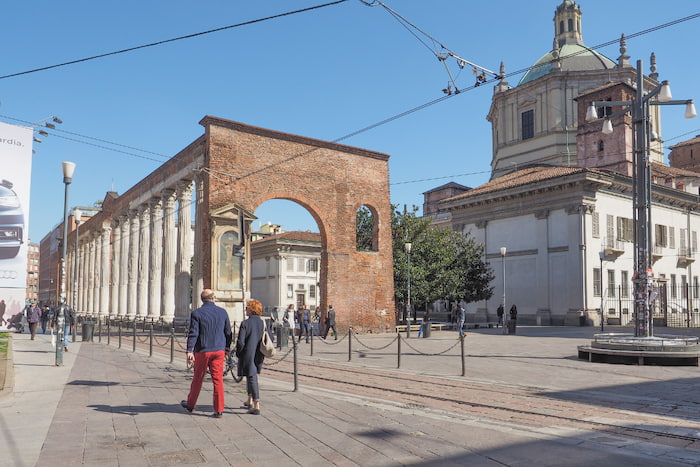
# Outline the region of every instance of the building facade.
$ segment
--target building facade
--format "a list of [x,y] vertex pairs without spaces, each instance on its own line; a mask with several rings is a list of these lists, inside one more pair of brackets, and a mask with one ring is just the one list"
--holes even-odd
[[297,309],[306,306],[313,312],[320,307],[319,267],[321,258],[321,238],[319,233],[294,231],[267,236],[267,237],[251,242],[251,296],[262,301],[265,305],[267,313],[276,310],[283,311],[290,303]]
[[[589,102],[630,100],[636,91],[637,70],[630,65],[624,35],[620,41],[620,55],[615,62],[584,46],[581,30],[581,8],[574,1],[564,0],[555,10],[553,48],[533,65],[514,88],[502,81],[496,85],[487,119],[493,124],[492,178],[486,184],[440,201],[435,222],[472,236],[485,244],[485,255],[495,272],[494,294],[491,300],[467,305],[471,320],[493,320],[505,295],[506,309],[516,303],[520,323],[544,325],[579,325],[581,318],[590,323],[628,324],[633,317],[632,284],[634,272],[635,210],[633,204],[633,123],[628,114],[613,119],[614,133],[602,134],[602,119],[587,123],[585,116]],[[698,199],[699,173],[664,165],[660,106],[652,106],[649,121],[652,137],[647,146],[652,171],[651,214],[654,247],[651,253],[656,291],[653,312],[682,321],[697,321],[698,273],[694,265],[700,221]],[[646,93],[659,85],[653,54],[649,74],[641,78]],[[599,116],[610,116],[620,108],[598,107]]]
[[40,257],[39,252],[39,244],[29,243],[27,253],[27,291],[26,295],[27,299],[33,302],[37,302],[39,299],[39,261]]
[[[242,321],[244,301],[251,286],[250,225],[256,219],[253,213],[258,206],[269,199],[284,199],[297,202],[309,211],[319,225],[321,250],[317,281],[321,283],[319,305],[331,301],[344,316],[341,320],[352,326],[354,313],[372,316],[371,328],[388,329],[393,323],[393,288],[388,156],[377,152],[284,133],[208,116],[199,122],[204,128],[203,135],[123,194],[109,192],[102,203],[102,210],[80,225],[77,250],[75,230],[69,236],[67,266],[68,284],[79,283],[75,304],[81,313],[101,316],[171,320],[187,318],[191,309],[199,305],[199,297],[204,287],[215,290],[218,304],[227,309],[233,321]],[[370,251],[357,251],[354,226],[358,208],[369,207],[375,221]]]

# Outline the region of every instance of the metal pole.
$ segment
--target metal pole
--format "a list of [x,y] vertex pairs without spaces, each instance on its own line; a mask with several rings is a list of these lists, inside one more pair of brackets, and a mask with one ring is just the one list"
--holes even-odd
[[600,252],[600,275],[601,281],[600,288],[601,292],[600,311],[600,331],[604,333],[604,322],[603,324],[604,316],[603,310],[604,304],[604,298],[603,275],[603,260],[604,256],[603,252]]
[[400,368],[401,364],[401,337],[400,333],[397,333],[398,338],[397,351],[397,368]]
[[502,251],[502,267],[503,287],[503,291],[502,304],[503,308],[502,327],[502,333],[507,335],[508,331],[508,322],[506,308],[506,280],[505,257],[505,251]]
[[296,340],[292,334],[293,350],[293,381],[294,387],[293,391],[296,392],[298,391],[298,368],[297,349],[297,345]]
[[68,215],[69,187],[72,180],[72,170],[76,165],[65,161],[63,164],[64,182],[64,211],[62,252],[60,268],[61,275],[60,290],[60,304],[57,310],[57,335],[55,353],[55,365],[59,366],[63,365],[63,359],[64,331],[66,315],[64,307],[66,306],[66,260],[67,248],[68,226]]

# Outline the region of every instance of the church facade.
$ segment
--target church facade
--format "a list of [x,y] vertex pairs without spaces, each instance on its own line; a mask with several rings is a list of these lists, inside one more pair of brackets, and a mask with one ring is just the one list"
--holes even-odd
[[[636,92],[637,68],[630,64],[624,34],[620,40],[620,54],[615,61],[585,46],[583,41],[580,5],[566,0],[555,9],[553,48],[538,60],[514,87],[502,79],[496,86],[487,118],[492,124],[492,177],[488,183],[435,202],[438,208],[430,216],[439,224],[472,236],[485,245],[485,255],[495,272],[494,293],[490,300],[467,305],[470,320],[495,320],[496,309],[505,296],[506,309],[516,303],[520,323],[543,325],[578,325],[582,319],[590,323],[628,324],[633,318],[632,283],[634,272],[634,128],[629,114],[614,118],[615,131],[609,135],[602,132],[603,119],[586,122],[586,110],[591,102],[632,100]],[[656,287],[662,293],[652,306],[655,313],[678,314],[676,319],[697,320],[698,270],[694,267],[700,221],[698,200],[699,174],[689,170],[664,165],[660,106],[650,106],[648,158],[652,168],[653,273]],[[654,54],[650,57],[650,73],[641,78],[646,93],[659,85]],[[600,106],[597,115],[608,117],[620,108]]]

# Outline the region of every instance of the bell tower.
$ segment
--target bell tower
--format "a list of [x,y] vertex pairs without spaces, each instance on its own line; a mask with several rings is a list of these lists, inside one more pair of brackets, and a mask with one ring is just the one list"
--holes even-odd
[[571,0],[564,0],[556,9],[554,18],[555,36],[556,43],[560,49],[564,44],[574,44],[583,45],[581,26],[581,19],[582,13],[578,4]]

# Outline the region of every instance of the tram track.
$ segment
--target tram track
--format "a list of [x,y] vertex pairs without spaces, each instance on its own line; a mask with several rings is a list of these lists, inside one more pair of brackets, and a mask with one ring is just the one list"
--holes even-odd
[[[463,415],[480,419],[511,423],[535,429],[554,427],[598,432],[634,440],[646,439],[661,444],[676,445],[679,440],[700,450],[700,421],[688,418],[682,420],[685,430],[693,430],[694,435],[681,433],[671,417],[651,413],[637,412],[631,409],[617,409],[596,405],[593,397],[582,402],[551,398],[543,389],[457,380],[450,378],[415,375],[406,376],[398,372],[367,369],[314,361],[306,361],[297,376],[300,384],[317,387],[342,393],[348,393],[374,400],[384,400],[400,404],[410,410],[432,409],[445,411],[453,416]],[[266,373],[272,373],[278,379],[289,381],[293,378],[293,369],[278,365],[264,368]]]

